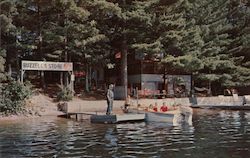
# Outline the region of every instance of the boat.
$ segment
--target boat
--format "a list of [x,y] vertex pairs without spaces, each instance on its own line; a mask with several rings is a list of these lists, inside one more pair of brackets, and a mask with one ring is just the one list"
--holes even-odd
[[148,111],[147,109],[141,108],[130,108],[126,111],[129,113],[132,113],[145,114],[145,121],[150,122],[159,122],[168,124],[173,126],[177,126],[183,123],[185,123],[189,125],[192,125],[192,119],[193,111],[191,107],[185,106],[180,106],[175,109],[176,110],[171,110],[164,112],[160,112]]

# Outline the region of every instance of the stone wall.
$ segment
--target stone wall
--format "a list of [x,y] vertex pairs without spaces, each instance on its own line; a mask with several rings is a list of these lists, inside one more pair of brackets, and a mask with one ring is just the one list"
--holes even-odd
[[226,96],[218,96],[214,97],[197,97],[196,104],[199,105],[229,105],[227,106],[234,105],[243,105],[243,97],[239,96],[240,97]]
[[[167,98],[165,99],[140,99],[138,100],[138,104],[144,105],[145,106],[149,106],[151,104],[155,105],[153,104],[157,103],[159,106],[163,105],[163,102],[166,102],[167,105],[180,104],[189,106],[193,104],[191,103],[189,98]],[[131,101],[133,105],[136,105],[137,104],[137,100],[135,99]]]
[[244,96],[245,102],[245,104],[250,105],[250,95],[246,95]]
[[[198,97],[194,99],[190,98],[176,98],[156,99],[141,99],[137,100],[135,99],[131,99],[131,104],[137,106],[135,105],[140,104],[144,106],[148,106],[151,104],[155,105],[153,104],[157,103],[160,107],[165,101],[167,105],[179,104],[188,106],[195,105],[205,106],[218,105],[228,106],[233,105],[243,105],[243,98],[242,96],[236,97],[238,98],[231,96],[217,96],[215,97]],[[62,105],[61,109],[65,112],[84,112],[88,111],[95,112],[105,112],[107,107],[107,103],[106,100],[96,101],[91,101],[83,100],[77,99],[79,100],[74,100]],[[118,101],[114,101],[114,105],[113,107],[114,111],[116,110],[120,110],[122,105],[123,106],[125,102],[122,100]],[[250,104],[250,95],[246,96],[243,97],[245,97],[245,101],[249,106]]]
[[[169,105],[178,104],[190,106],[193,105],[224,105],[228,106],[233,105],[243,105],[243,97],[241,96],[237,97],[229,96],[218,96],[214,97],[206,97],[188,98],[175,98],[157,99],[139,99],[138,102],[139,104],[149,106],[147,105],[158,103],[156,104],[161,105],[165,102]],[[137,100],[133,99],[132,102],[135,106],[137,104]],[[248,96],[247,99],[247,104],[250,104],[250,96]]]

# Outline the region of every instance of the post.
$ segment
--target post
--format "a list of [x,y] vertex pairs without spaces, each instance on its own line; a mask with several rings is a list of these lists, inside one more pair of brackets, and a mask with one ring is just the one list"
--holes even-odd
[[138,91],[138,87],[136,87],[136,93],[137,103],[137,107],[139,102],[138,100],[139,96]]
[[69,72],[70,74],[70,88],[73,95],[74,95],[74,85],[75,77],[73,73],[74,72]]
[[25,70],[21,69],[21,83],[23,84],[24,71]]
[[64,87],[63,80],[63,72],[60,72],[60,83],[61,87]]
[[44,91],[46,88],[46,87],[45,83],[46,85],[45,80],[44,71],[41,71],[41,80],[42,84],[41,82],[43,89]]

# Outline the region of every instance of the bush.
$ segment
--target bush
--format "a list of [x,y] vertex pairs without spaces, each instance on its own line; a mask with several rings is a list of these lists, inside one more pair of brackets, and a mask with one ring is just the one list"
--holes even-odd
[[28,84],[21,84],[20,82],[14,81],[10,81],[7,83],[5,83],[1,85],[0,92],[0,112],[8,115],[9,114],[16,114],[24,110],[25,100],[29,98],[30,97],[32,93],[31,89],[31,85],[27,83]]
[[63,87],[62,89],[61,87],[61,93],[60,91],[57,95],[57,100],[60,101],[69,101],[73,99],[73,95],[71,90],[67,87]]

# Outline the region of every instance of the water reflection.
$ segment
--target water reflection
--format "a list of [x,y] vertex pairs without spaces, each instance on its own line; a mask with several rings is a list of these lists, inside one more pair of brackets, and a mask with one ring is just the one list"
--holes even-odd
[[229,157],[249,157],[250,153],[249,149],[250,143],[250,112],[229,111],[199,110],[194,113],[193,126],[182,125],[175,127],[166,126],[165,124],[151,123],[131,123],[111,125],[99,124],[91,124],[87,121],[83,122],[76,122],[72,120],[68,120],[59,118],[45,118],[33,119],[25,121],[19,121],[8,123],[1,123],[0,134],[0,157],[179,157]]

